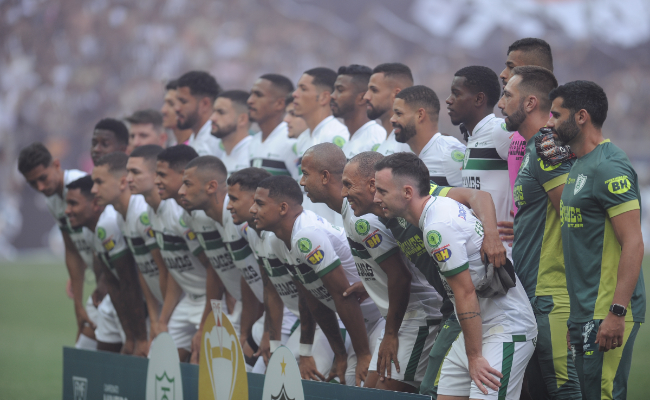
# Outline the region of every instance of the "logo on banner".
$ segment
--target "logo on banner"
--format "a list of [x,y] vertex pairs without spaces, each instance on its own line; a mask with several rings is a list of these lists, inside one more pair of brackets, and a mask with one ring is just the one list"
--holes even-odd
[[280,346],[272,355],[269,361],[267,368],[263,391],[262,399],[281,400],[305,400],[299,368],[297,363],[295,357],[288,348],[284,346]]
[[88,382],[87,378],[83,377],[73,376],[73,396],[74,400],[86,400],[87,398]]
[[199,368],[199,400],[221,400],[248,399],[248,384],[243,354],[237,334],[222,309],[222,302],[217,300],[210,300],[213,312],[207,316],[204,328]]
[[147,373],[146,390],[146,400],[183,400],[182,380],[178,353],[174,341],[168,333],[165,332],[158,335],[152,343],[149,354],[149,361]]

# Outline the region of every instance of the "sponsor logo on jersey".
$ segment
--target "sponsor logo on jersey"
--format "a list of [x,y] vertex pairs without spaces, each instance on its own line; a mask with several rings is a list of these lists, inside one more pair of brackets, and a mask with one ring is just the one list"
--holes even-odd
[[480,177],[470,176],[467,176],[463,177],[463,186],[467,188],[475,189],[480,190],[481,185],[480,181]]
[[539,163],[541,168],[545,171],[548,172],[552,171],[556,169],[561,165],[563,164],[559,163],[555,165],[550,164],[549,162],[545,161],[540,158],[538,158]]
[[576,184],[574,188],[574,195],[576,195],[584,186],[586,182],[587,178],[587,176],[582,174],[579,174],[576,180]]
[[442,240],[441,235],[438,231],[432,230],[428,232],[426,237],[427,239],[428,244],[433,248],[437,248],[440,244]]
[[433,252],[433,256],[436,261],[440,263],[448,261],[451,257],[452,253],[451,249],[448,249],[449,245],[446,245],[441,248]]
[[106,237],[106,231],[104,228],[100,227],[98,227],[97,230],[97,237],[101,240],[105,239]]
[[[185,237],[189,240],[195,240],[197,237],[195,233],[191,230],[186,230],[184,233]],[[181,220],[182,222],[182,219]]]
[[458,150],[453,150],[451,154],[452,159],[457,162],[463,162],[465,155],[464,153]]
[[377,231],[376,231],[368,237],[369,238],[364,239],[366,246],[372,249],[376,248],[377,247],[381,244],[382,240],[383,239],[381,234]]
[[518,185],[514,187],[513,196],[515,201],[517,205],[517,207],[521,207],[521,206],[526,204],[523,193],[522,185]]
[[152,238],[156,235],[155,234],[152,228],[150,227],[148,227],[145,232],[147,236]]
[[605,181],[609,191],[613,194],[622,194],[628,191],[631,187],[631,183],[627,175],[619,176]]
[[321,263],[324,257],[324,252],[318,248],[317,249],[306,257],[308,262],[313,265],[317,265],[317,264]]
[[106,251],[110,251],[115,248],[116,245],[114,240],[111,238],[107,240],[106,240],[102,243],[104,248]]
[[433,194],[438,187],[438,185],[433,182],[430,181],[430,186],[429,195],[433,195]]
[[399,225],[405,230],[408,224],[408,223],[404,218],[398,217],[397,220]]
[[333,139],[333,143],[339,147],[343,147],[345,145],[346,141],[343,137],[339,136],[335,136]]
[[459,212],[458,217],[461,218],[466,221],[467,210],[464,206],[459,203],[458,204]]
[[299,249],[302,253],[308,253],[312,248],[312,244],[310,240],[306,238],[302,238],[298,240],[297,245]]
[[149,217],[147,212],[143,212],[140,216],[140,222],[144,225],[150,225],[150,222]]
[[562,227],[566,223],[568,228],[578,228],[583,227],[581,212],[580,208],[573,207],[569,206],[565,206],[561,199],[560,206],[561,211],[560,216],[560,222]]
[[369,230],[370,226],[368,222],[364,219],[360,219],[356,221],[355,225],[355,229],[358,234],[363,235],[367,234]]

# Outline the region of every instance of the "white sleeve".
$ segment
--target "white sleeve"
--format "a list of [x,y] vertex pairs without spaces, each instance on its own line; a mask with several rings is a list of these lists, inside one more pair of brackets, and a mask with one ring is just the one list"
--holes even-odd
[[452,226],[450,222],[436,221],[425,226],[423,230],[423,239],[426,248],[433,259],[437,262],[440,273],[446,277],[455,275],[469,268],[469,262],[466,249],[466,239],[464,234],[460,231]]
[[463,187],[462,174],[463,158],[460,157],[460,153],[464,156],[467,147],[454,138],[454,140],[448,141],[447,154],[444,154],[443,162],[445,174],[448,184],[453,187]]
[[358,219],[355,223],[355,228],[354,237],[355,241],[360,241],[364,246],[371,258],[378,263],[382,262],[387,258],[399,251],[399,247],[391,232],[375,217],[366,219],[362,218]]
[[495,126],[492,132],[492,138],[495,145],[496,150],[499,155],[503,160],[507,160],[510,146],[514,132],[510,132],[505,129],[505,122]]
[[312,268],[320,278],[330,272],[342,263],[332,244],[325,233],[312,229],[304,229],[296,233],[297,240],[293,244],[295,251],[293,252],[299,260],[299,262],[303,263]]

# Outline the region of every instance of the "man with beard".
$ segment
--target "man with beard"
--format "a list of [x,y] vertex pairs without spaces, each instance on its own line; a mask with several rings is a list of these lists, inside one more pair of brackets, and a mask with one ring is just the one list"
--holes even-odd
[[395,133],[396,140],[401,143],[407,143],[415,154],[422,159],[429,170],[430,180],[439,185],[446,186],[463,186],[461,170],[463,158],[466,148],[456,138],[449,136],[443,136],[438,130],[438,125],[440,106],[439,99],[433,90],[425,86],[418,85],[406,88],[400,91],[395,97],[393,108],[394,113],[391,120]]
[[[456,72],[451,85],[451,93],[446,101],[449,116],[453,125],[459,125],[467,144],[463,162],[462,174],[464,187],[478,189],[490,193],[495,204],[498,221],[512,221],[511,211],[512,204],[507,162],[512,133],[506,130],[504,120],[495,116],[493,110],[500,97],[500,88],[497,75],[489,68],[481,66],[468,66]],[[508,258],[511,258],[511,247],[504,243],[508,252]]]
[[350,134],[350,140],[341,148],[348,160],[360,152],[372,150],[386,139],[386,131],[376,121],[368,119],[367,112],[367,103],[364,98],[372,71],[369,67],[353,64],[349,66],[343,66],[339,68],[337,78],[335,82],[330,104],[334,117],[342,118]]
[[601,128],[606,118],[608,106],[607,96],[601,87],[590,81],[573,81],[554,89],[550,94],[552,115],[548,125],[561,142],[571,146],[577,158],[568,175],[561,199],[561,230],[570,302],[569,333],[583,398],[623,399],[627,394],[627,383],[635,339],[645,316],[646,300],[642,271],[643,245],[640,223],[640,202],[638,177],[625,153],[603,136]]
[[103,156],[115,152],[126,152],[129,142],[129,132],[125,124],[119,120],[111,118],[106,118],[101,120],[95,125],[91,141],[91,156],[94,165]]
[[162,116],[162,124],[163,128],[172,133],[175,139],[175,144],[188,144],[189,140],[193,133],[191,129],[179,129],[177,121],[177,115],[175,109],[178,101],[176,96],[177,88],[177,80],[170,80],[165,87],[166,90],[160,112]]
[[250,123],[248,113],[247,101],[249,93],[239,90],[231,90],[220,93],[214,102],[213,112],[210,118],[211,123],[211,134],[215,137],[221,140],[221,144],[224,154],[220,157],[227,169],[229,175],[238,170],[249,167],[249,146],[252,138],[249,134]]
[[369,80],[367,90],[363,98],[367,103],[367,115],[370,120],[379,120],[384,129],[388,133],[388,137],[378,147],[371,149],[383,155],[388,155],[397,152],[411,152],[410,147],[405,143],[400,143],[395,140],[395,136],[391,120],[393,113],[393,105],[396,95],[400,90],[413,85],[413,79],[411,71],[409,67],[400,63],[385,63],[377,66],[373,70]]
[[[293,100],[291,93],[295,90],[292,82],[284,76],[277,74],[264,74],[254,84],[247,100],[249,119],[259,125],[261,131],[254,135],[249,147],[250,161],[250,166],[264,169],[274,175],[289,175],[298,180],[298,168],[296,163],[297,157],[295,150],[296,140],[289,138],[288,123],[283,121],[287,107]],[[298,134],[302,133],[306,129],[306,125]]]
[[207,72],[201,71],[190,71],[181,76],[177,81],[175,111],[177,115],[177,127],[182,130],[189,129],[193,132],[189,139],[187,144],[196,150],[199,155],[214,155],[221,158],[224,153],[219,140],[211,134],[211,124],[210,117],[212,113],[213,105],[221,89],[215,78]]
[[558,85],[551,71],[541,67],[523,66],[514,69],[498,105],[505,116],[506,129],[519,132],[527,142],[524,158],[515,183],[514,198],[519,211],[515,216],[514,227],[514,240],[512,254],[515,270],[533,307],[538,326],[538,340],[535,352],[526,372],[529,394],[534,398],[581,398],[574,362],[569,351],[565,348],[566,328],[569,315],[569,299],[560,231],[560,201],[567,175],[572,165],[572,159],[554,165],[540,158],[536,152],[535,139],[543,134],[540,130],[548,120],[551,104],[547,94]]

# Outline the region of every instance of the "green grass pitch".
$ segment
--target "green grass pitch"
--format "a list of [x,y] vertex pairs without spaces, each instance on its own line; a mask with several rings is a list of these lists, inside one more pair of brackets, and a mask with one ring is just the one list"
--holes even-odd
[[[65,295],[65,284],[67,280],[67,272],[62,260],[53,262],[50,257],[27,259],[12,263],[0,263],[0,398],[25,400],[60,399],[62,392],[62,346],[73,346],[76,333],[72,301]],[[643,383],[650,368],[650,336],[643,325],[636,340],[632,367],[630,375],[628,399],[641,399],[648,395]],[[650,256],[644,259],[644,271],[646,287],[650,289]],[[85,297],[92,291],[92,284],[87,284]]]

